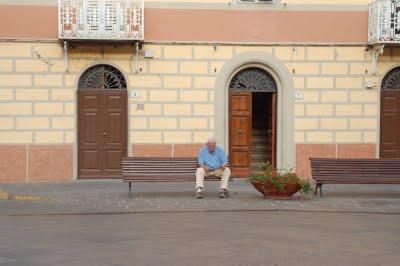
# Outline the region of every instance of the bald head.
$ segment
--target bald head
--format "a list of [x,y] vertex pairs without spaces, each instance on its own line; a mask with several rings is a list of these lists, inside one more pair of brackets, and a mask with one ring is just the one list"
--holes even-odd
[[214,152],[214,151],[216,147],[216,141],[214,137],[209,137],[211,138],[208,138],[206,143],[207,147],[210,152]]
[[208,138],[206,143],[208,144],[209,143],[214,143],[215,145],[216,141],[214,137],[210,137]]

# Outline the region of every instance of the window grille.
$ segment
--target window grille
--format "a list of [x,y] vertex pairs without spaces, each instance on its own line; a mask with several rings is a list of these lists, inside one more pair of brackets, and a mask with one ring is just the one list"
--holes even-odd
[[126,89],[127,87],[126,81],[122,73],[117,69],[109,65],[95,65],[84,72],[80,78],[78,84],[79,89]]
[[383,78],[382,83],[382,90],[393,90],[400,91],[400,67],[399,67],[392,70]]
[[258,68],[248,68],[241,71],[235,75],[231,81],[229,86],[230,90],[237,91],[242,91],[263,92],[277,92],[277,86],[275,81],[271,75],[263,70]]
[[66,40],[144,40],[144,0],[59,0],[58,6],[59,18],[59,38]]
[[369,15],[368,40],[369,44],[400,43],[400,0],[378,0],[373,2],[369,6]]

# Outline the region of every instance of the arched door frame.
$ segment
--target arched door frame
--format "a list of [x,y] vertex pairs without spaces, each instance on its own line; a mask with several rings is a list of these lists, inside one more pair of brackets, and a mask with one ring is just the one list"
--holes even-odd
[[286,167],[295,167],[295,150],[293,124],[294,101],[292,96],[294,90],[294,86],[291,74],[283,63],[279,59],[274,56],[264,52],[246,52],[236,56],[224,64],[217,77],[215,84],[215,97],[214,101],[215,107],[215,138],[224,150],[228,152],[229,146],[229,116],[228,112],[229,90],[229,84],[234,75],[245,68],[254,67],[261,68],[270,74],[275,80],[277,87],[277,96],[276,155],[277,168]]
[[400,64],[399,63],[391,65],[388,69],[385,70],[379,80],[379,85],[377,95],[377,113],[376,118],[378,122],[377,124],[376,141],[376,152],[375,156],[376,158],[380,158],[380,154],[381,128],[381,105],[382,87],[382,83],[384,79],[389,73],[391,71],[396,68],[400,68]]
[[73,148],[73,179],[76,180],[78,179],[78,107],[78,99],[79,81],[81,76],[85,72],[90,68],[99,65],[108,65],[113,67],[120,71],[125,79],[128,94],[127,101],[127,110],[128,108],[127,123],[128,133],[127,140],[127,152],[128,156],[132,154],[132,148],[130,134],[130,112],[131,108],[129,99],[129,95],[130,81],[127,77],[129,76],[123,69],[123,67],[107,60],[99,60],[86,65],[76,74],[74,83],[75,93],[75,103],[74,126],[75,124],[74,130],[74,134],[75,140]]

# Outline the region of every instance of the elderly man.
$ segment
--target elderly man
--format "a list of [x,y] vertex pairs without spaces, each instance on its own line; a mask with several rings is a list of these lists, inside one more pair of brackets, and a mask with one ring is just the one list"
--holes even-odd
[[196,198],[201,200],[202,196],[202,192],[204,185],[204,177],[209,175],[221,177],[219,196],[220,198],[224,198],[228,196],[228,181],[231,174],[230,170],[227,166],[228,162],[227,157],[223,149],[217,146],[214,138],[209,138],[207,141],[206,146],[202,147],[199,152],[198,161],[199,167],[196,172]]

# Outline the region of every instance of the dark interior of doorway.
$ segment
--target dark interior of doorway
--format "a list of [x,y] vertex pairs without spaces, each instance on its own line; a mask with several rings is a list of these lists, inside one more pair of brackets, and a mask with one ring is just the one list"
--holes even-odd
[[253,173],[261,170],[261,164],[264,162],[268,162],[272,163],[272,108],[272,93],[264,92],[252,92],[252,143],[251,170]]

